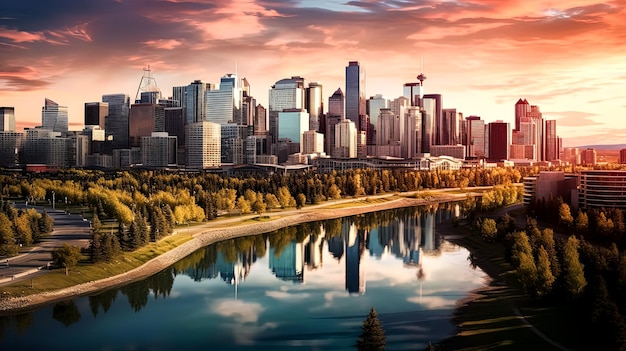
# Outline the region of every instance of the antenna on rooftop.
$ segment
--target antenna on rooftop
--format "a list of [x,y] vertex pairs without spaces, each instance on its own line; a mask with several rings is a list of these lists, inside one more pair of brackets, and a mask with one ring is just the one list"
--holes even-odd
[[157,86],[156,79],[152,76],[152,72],[149,65],[145,68],[143,68],[143,75],[139,84],[136,95],[135,101],[137,102],[141,101],[141,93],[146,92],[160,92]]
[[[420,73],[417,77],[417,78],[420,82],[420,86],[423,86],[423,81],[426,80],[427,77],[422,73]],[[423,67],[423,55],[421,58],[421,63],[420,72],[424,72]]]

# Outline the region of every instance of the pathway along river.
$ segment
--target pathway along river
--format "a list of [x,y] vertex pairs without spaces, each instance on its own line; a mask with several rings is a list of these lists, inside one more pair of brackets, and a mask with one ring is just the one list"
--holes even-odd
[[203,248],[150,278],[95,295],[56,303],[29,313],[0,317],[0,346],[2,350],[230,350],[351,350],[361,331],[360,327],[370,308],[376,307],[386,332],[388,350],[420,350],[451,335],[454,331],[451,319],[456,303],[471,291],[485,284],[485,273],[470,266],[467,250],[443,240],[437,233],[437,224],[459,214],[455,202],[436,206],[399,209],[289,227],[270,233],[225,241]]

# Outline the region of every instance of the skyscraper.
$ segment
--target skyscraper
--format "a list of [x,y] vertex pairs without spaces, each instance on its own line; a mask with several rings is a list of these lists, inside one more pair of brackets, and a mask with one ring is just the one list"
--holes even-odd
[[242,91],[239,80],[235,74],[227,74],[220,79],[220,85],[218,90],[207,90],[205,99],[206,113],[205,121],[221,124],[226,124],[230,122],[234,122],[241,121],[241,111]]
[[130,147],[141,147],[141,137],[150,137],[153,132],[165,132],[165,108],[160,105],[147,103],[145,104],[139,103],[141,104],[134,104],[131,106],[129,122],[129,141]]
[[456,109],[453,108],[449,109],[443,109],[442,112],[441,141],[440,145],[455,145],[460,143],[459,136],[459,121]]
[[15,167],[18,162],[18,152],[21,148],[22,141],[23,137],[23,133],[19,133],[14,131],[0,131],[0,167]]
[[205,93],[208,85],[199,80],[195,80],[185,88],[185,101],[186,105],[181,105],[186,108],[186,123],[189,124],[204,121],[206,113],[205,104]]
[[467,147],[468,155],[466,156],[473,157],[481,158],[486,155],[485,144],[485,126],[483,121],[477,116],[471,116],[466,118],[468,125],[467,129],[468,133]]
[[333,154],[334,157],[345,158],[357,158],[357,147],[358,142],[356,126],[352,121],[348,119],[344,119],[335,125],[335,150]]
[[309,124],[309,115],[307,111],[303,109],[286,109],[278,113],[279,126],[278,133],[278,139],[288,139],[294,143],[301,143],[303,133],[308,130]]
[[107,136],[111,138],[110,149],[127,149],[129,146],[129,128],[130,106],[130,97],[126,94],[108,94],[102,96],[102,102],[108,103],[109,107],[109,111],[108,115],[105,119],[105,129]]
[[366,112],[365,83],[365,75],[357,61],[350,61],[346,69],[346,73],[345,77],[346,81],[345,106],[345,118],[354,122],[358,132],[360,131],[366,130],[367,126],[361,124],[361,120],[360,116],[364,116]]
[[423,96],[423,88],[421,83],[415,82],[413,83],[405,83],[403,87],[403,97],[408,98],[410,106],[421,106],[421,100]]
[[439,94],[427,94],[423,96],[422,123],[422,152],[426,153],[430,153],[430,147],[433,145],[442,145],[443,135],[442,104],[442,96]]
[[14,107],[0,107],[0,131],[11,132],[15,132],[15,114]]
[[278,113],[286,109],[304,109],[305,95],[304,78],[297,76],[293,76],[293,77],[280,80],[273,85],[269,91],[269,133],[272,144],[276,143],[278,138]]
[[530,105],[526,99],[521,99],[521,97],[515,105],[515,130],[520,130],[520,128],[521,118],[526,117],[530,111]]
[[556,130],[556,120],[545,120],[545,135],[544,133],[545,140],[545,161],[555,161],[559,159],[559,155],[558,140]]
[[265,108],[260,104],[258,104],[255,109],[255,112],[253,125],[254,131],[254,135],[266,135],[268,130],[267,127],[268,122],[267,119],[267,112]]
[[102,102],[89,102],[85,104],[84,119],[84,126],[93,125],[98,125],[101,129],[105,129],[105,120],[109,112],[109,107],[108,103]]
[[187,160],[186,167],[192,169],[202,169],[220,166],[221,156],[221,126],[215,123],[203,121],[195,123],[188,124],[185,134],[186,136]]
[[45,100],[45,104],[42,108],[42,128],[52,130],[57,132],[66,133],[68,130],[68,110],[66,106],[61,106],[57,103],[47,98]]
[[401,157],[405,159],[416,159],[421,153],[425,152],[423,149],[424,142],[422,139],[424,135],[421,130],[421,126],[423,126],[423,114],[418,106],[406,106],[401,108],[401,138],[400,142],[401,148]]
[[377,126],[379,114],[381,109],[385,108],[389,108],[389,102],[384,96],[380,94],[376,94],[375,96],[371,97],[367,102],[367,113],[370,117],[370,123],[375,126]]
[[178,106],[184,108],[185,110],[186,106],[186,86],[176,86],[172,88],[172,99],[178,101]]
[[336,125],[340,123],[344,119],[338,115],[334,115],[329,113],[326,117],[326,121],[325,142],[324,147],[327,153],[332,156],[336,156],[336,149],[335,151],[336,143]]
[[492,161],[500,161],[509,159],[510,130],[509,124],[502,121],[497,121],[495,122],[489,123],[489,150],[488,148],[489,159]]
[[317,82],[311,82],[306,89],[305,104],[305,108],[309,114],[309,125],[308,130],[315,131],[319,131],[321,127],[320,126],[320,120],[323,114],[323,96],[322,85]]
[[333,94],[333,95],[329,97],[328,114],[329,115],[339,116],[341,119],[345,118],[345,106],[344,95],[340,87]]

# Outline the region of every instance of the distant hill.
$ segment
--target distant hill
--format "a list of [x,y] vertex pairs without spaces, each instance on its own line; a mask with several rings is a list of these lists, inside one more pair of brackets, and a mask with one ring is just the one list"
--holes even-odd
[[626,144],[612,144],[608,145],[591,145],[577,146],[577,148],[581,148],[582,149],[587,148],[591,148],[599,150],[617,150],[626,149]]

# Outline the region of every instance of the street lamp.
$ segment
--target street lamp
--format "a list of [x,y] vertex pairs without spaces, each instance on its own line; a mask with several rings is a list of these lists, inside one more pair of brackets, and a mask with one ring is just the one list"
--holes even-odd
[[52,191],[52,208],[55,209],[55,191]]

